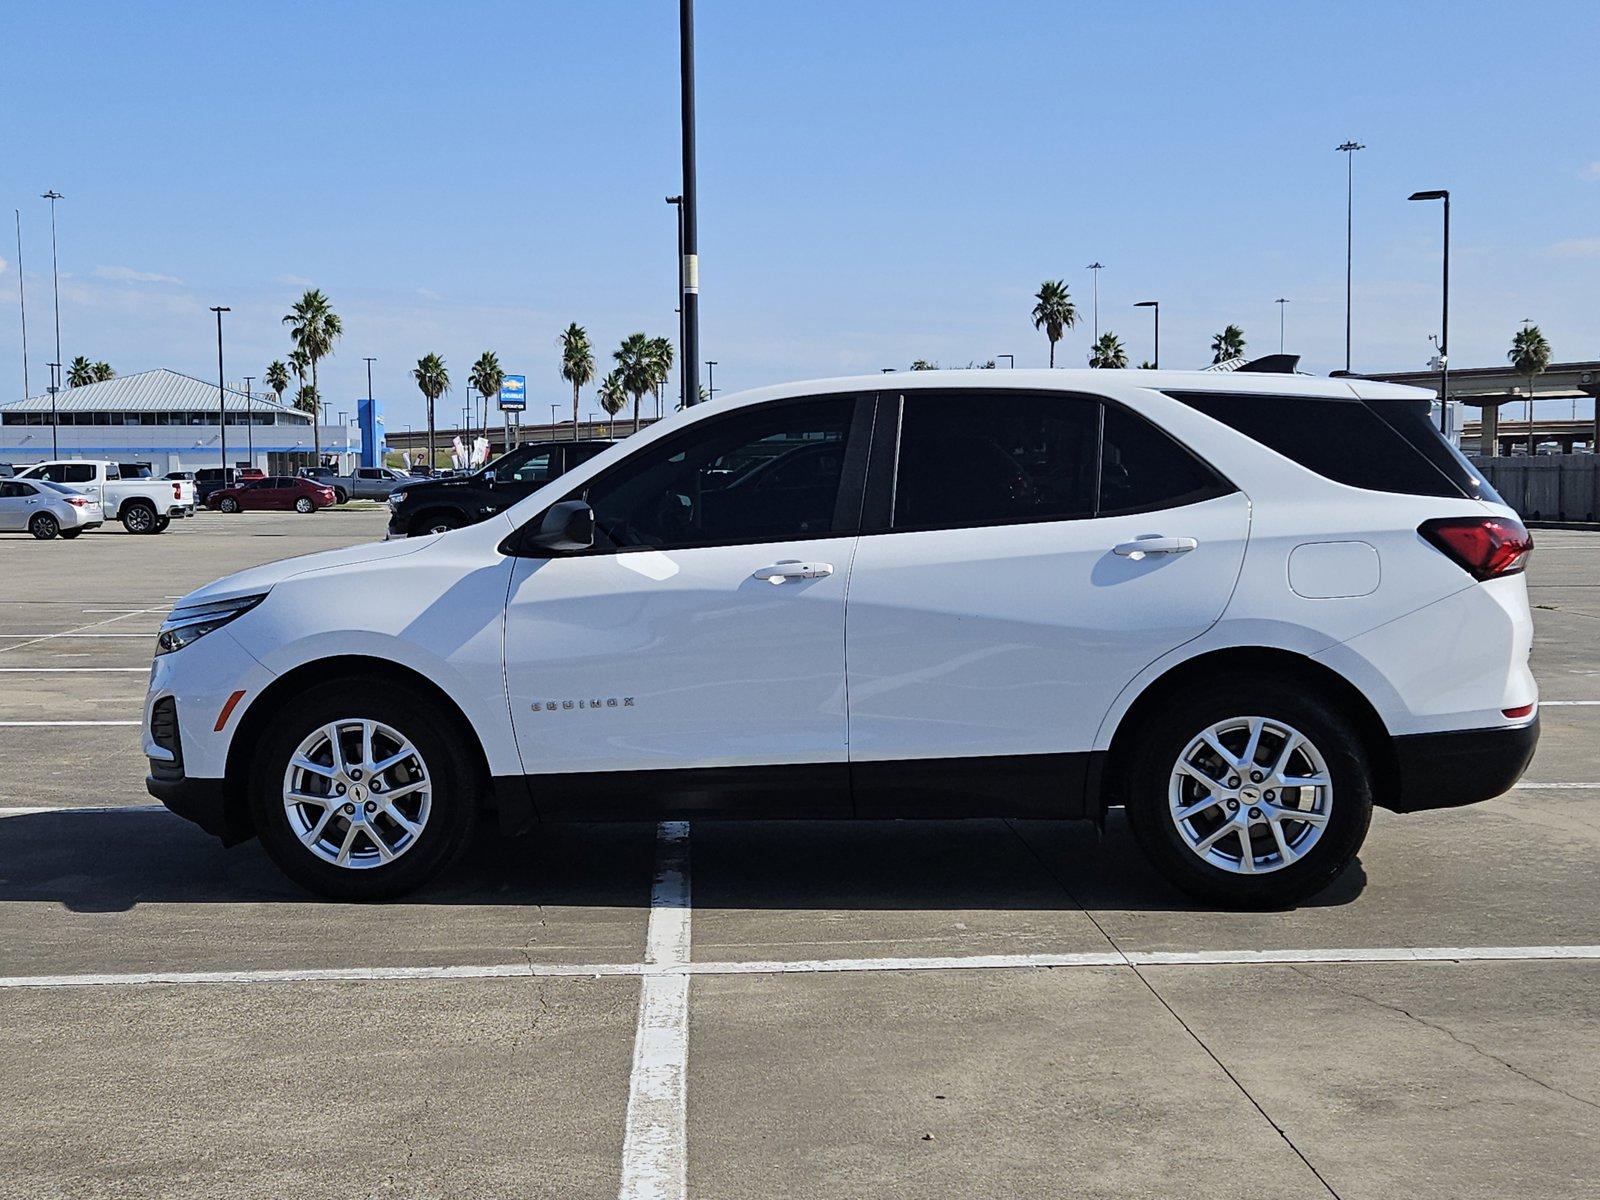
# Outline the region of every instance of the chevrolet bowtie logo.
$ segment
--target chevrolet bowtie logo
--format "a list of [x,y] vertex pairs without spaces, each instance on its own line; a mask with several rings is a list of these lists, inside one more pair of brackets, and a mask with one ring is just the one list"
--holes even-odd
[[636,704],[633,696],[581,699],[548,700],[531,704],[534,712],[551,712],[571,710],[581,710],[633,708]]

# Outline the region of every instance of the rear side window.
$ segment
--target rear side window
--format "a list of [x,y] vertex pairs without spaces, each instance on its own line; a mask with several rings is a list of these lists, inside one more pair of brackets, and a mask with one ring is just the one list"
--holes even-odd
[[1095,507],[1100,404],[1088,398],[1018,393],[910,394],[904,402],[892,526],[899,531],[1088,517]]
[[1197,392],[1173,392],[1172,397],[1212,417],[1325,478],[1357,488],[1415,495],[1455,497],[1480,494],[1466,491],[1413,443],[1417,430],[1409,438],[1379,413],[1396,402],[1338,398]]
[[1503,500],[1487,480],[1461,451],[1438,431],[1433,422],[1430,403],[1424,400],[1367,402],[1372,409],[1416,450],[1467,496],[1502,505]]

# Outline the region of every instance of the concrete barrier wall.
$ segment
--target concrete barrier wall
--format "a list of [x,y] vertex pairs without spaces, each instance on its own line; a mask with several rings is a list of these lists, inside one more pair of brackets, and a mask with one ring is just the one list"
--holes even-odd
[[1590,454],[1573,454],[1526,457],[1481,457],[1473,460],[1502,497],[1527,520],[1600,521],[1600,457]]

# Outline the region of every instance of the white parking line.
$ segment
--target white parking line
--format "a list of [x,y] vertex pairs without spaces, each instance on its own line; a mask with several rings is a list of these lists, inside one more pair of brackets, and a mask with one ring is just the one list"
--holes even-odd
[[169,812],[162,804],[152,802],[118,806],[12,806],[0,807],[0,818],[46,814],[74,813],[87,814],[140,814],[150,812]]
[[1513,790],[1593,790],[1600,789],[1600,782],[1540,782],[1523,780],[1513,785]]
[[0,640],[23,638],[47,639],[70,638],[90,638],[97,639],[120,638],[152,638],[153,634],[142,632],[88,632],[66,631],[57,633],[0,633]]
[[623,1146],[619,1200],[679,1200],[686,1195],[686,1075],[689,977],[676,972],[690,963],[691,931],[688,823],[675,820],[658,825],[656,861],[640,997]]
[[0,673],[28,674],[39,673],[146,673],[151,669],[147,666],[142,667],[0,667]]
[[1540,707],[1569,706],[1600,706],[1600,700],[1551,700],[1547,701],[1540,701]]
[[[691,976],[976,970],[1020,970],[1125,967],[1243,967],[1285,965],[1452,964],[1547,961],[1552,962],[1600,962],[1600,945],[1461,946],[1170,952],[1145,951],[914,957],[902,958],[680,963],[518,963],[408,967],[359,967],[188,972],[174,971],[0,977],[0,989],[362,982],[416,982],[521,978],[599,978],[642,977],[646,984],[668,981],[686,984]],[[654,1134],[654,1127],[636,1126],[635,1113],[641,1078],[641,1054],[636,1043],[625,1152],[632,1146],[634,1162],[668,1144],[677,1145],[677,1164],[668,1166],[667,1175],[682,1164],[683,1054],[644,1058],[647,1067],[667,1067],[644,1081],[675,1084],[662,1138],[648,1147],[635,1141],[635,1133]],[[634,1191],[629,1196],[682,1195],[668,1191]],[[646,1007],[641,1003],[641,1037]]]
[[123,614],[56,633],[35,635],[30,640],[0,648],[0,653],[16,650],[60,637],[76,635],[123,620],[133,612],[124,612]]
[[132,726],[139,726],[142,722],[135,720],[30,720],[12,721],[0,721],[0,728],[75,727]]

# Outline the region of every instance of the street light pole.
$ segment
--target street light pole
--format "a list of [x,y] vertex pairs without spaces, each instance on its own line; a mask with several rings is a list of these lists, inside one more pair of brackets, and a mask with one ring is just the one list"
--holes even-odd
[[60,376],[61,364],[57,362],[48,363],[51,373],[51,382],[48,390],[51,400],[52,432],[52,458],[59,458],[57,395],[60,389]]
[[1136,302],[1134,307],[1151,307],[1154,311],[1154,352],[1153,365],[1155,369],[1159,369],[1159,301],[1148,301]]
[[677,362],[679,386],[679,409],[685,407],[684,376],[684,317],[683,294],[684,287],[683,216],[683,195],[665,197],[665,201],[675,209],[676,234],[677,238],[678,285],[677,302],[675,310],[678,320],[678,329]]
[[1279,307],[1280,317],[1280,355],[1284,354],[1284,334],[1285,326],[1284,322],[1285,306],[1290,302],[1288,299],[1279,297],[1274,303]]
[[55,357],[58,364],[63,361],[60,340],[58,264],[56,234],[56,201],[64,197],[52,188],[40,196],[50,202],[51,220],[53,299],[54,303],[55,333]]
[[251,387],[254,377],[245,376],[245,390],[247,402],[246,410],[247,450],[247,459],[250,466],[254,467],[253,454],[253,398]]
[[16,230],[19,294],[22,334],[22,360],[24,379],[24,391],[22,397],[25,400],[29,398],[29,364],[28,359],[24,276],[22,253],[22,241],[20,231],[20,209],[14,209]]
[[1105,265],[1096,260],[1085,268],[1094,271],[1093,304],[1093,318],[1094,338],[1097,343],[1099,338],[1098,327],[1098,279],[1099,273]]
[[1348,140],[1335,149],[1347,154],[1347,300],[1345,353],[1345,371],[1347,375],[1351,370],[1351,324],[1352,290],[1353,204],[1353,153],[1366,147],[1353,140]]
[[699,281],[695,121],[693,0],[679,0],[682,170],[681,215],[684,247],[680,256],[683,339],[682,351],[684,403],[689,406],[699,401],[698,369],[700,348],[699,313]]
[[1439,347],[1440,373],[1440,431],[1445,432],[1447,424],[1448,392],[1448,339],[1450,228],[1450,192],[1444,188],[1413,193],[1408,199],[1412,201],[1443,200],[1442,307],[1442,317]]
[[708,360],[706,364],[708,369],[708,374],[707,395],[708,399],[714,399],[716,392],[714,384],[714,369],[717,364],[717,360]]
[[232,310],[229,306],[213,306],[209,309],[216,315],[219,392],[219,442],[223,472],[222,481],[226,484],[227,457],[226,444],[226,420],[225,387],[223,365],[223,349],[222,314]]

